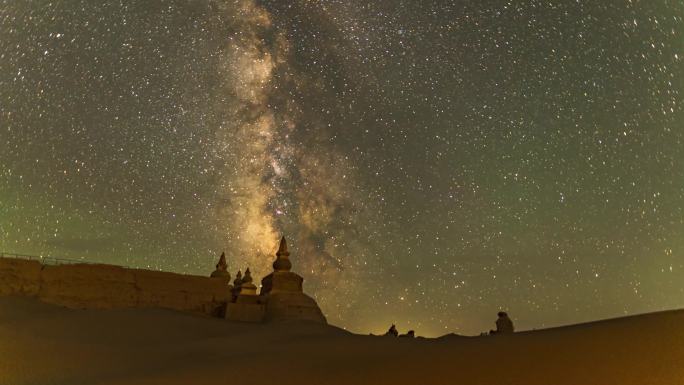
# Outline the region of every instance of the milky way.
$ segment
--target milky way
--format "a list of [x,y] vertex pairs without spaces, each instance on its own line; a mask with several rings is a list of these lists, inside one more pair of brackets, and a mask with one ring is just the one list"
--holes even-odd
[[89,1],[0,3],[0,251],[59,257],[207,275],[224,249],[232,272],[250,267],[258,278],[268,273],[279,235],[290,238],[294,269],[305,277],[305,291],[316,297],[330,322],[360,332],[380,332],[392,323],[420,334],[475,333],[490,329],[497,310],[507,309],[520,329],[535,328],[684,306],[684,65],[684,5],[678,1],[563,2],[396,1],[168,1],[95,4]]

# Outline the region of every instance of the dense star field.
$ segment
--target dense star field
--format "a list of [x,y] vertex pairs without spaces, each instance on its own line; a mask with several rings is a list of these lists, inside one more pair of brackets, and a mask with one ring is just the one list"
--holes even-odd
[[104,2],[0,0],[0,250],[208,275],[224,249],[232,273],[250,266],[257,280],[269,271],[279,235],[285,233],[292,247],[293,269],[305,277],[305,290],[316,298],[331,323],[359,332],[381,332],[394,322],[401,332],[412,328],[421,336],[452,332],[472,334],[491,329],[498,310],[507,309],[520,330],[684,306],[684,3],[678,0],[630,1],[328,1],[180,0]]

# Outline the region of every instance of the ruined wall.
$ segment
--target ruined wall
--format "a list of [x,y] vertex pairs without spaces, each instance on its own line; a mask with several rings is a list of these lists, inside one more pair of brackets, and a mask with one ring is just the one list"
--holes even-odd
[[249,322],[263,322],[266,306],[267,305],[256,303],[228,303],[226,309],[225,318],[232,321]]
[[314,299],[303,293],[299,292],[277,291],[272,291],[263,299],[268,302],[265,310],[264,321],[271,321],[306,320],[326,324],[327,320],[318,306]]
[[111,265],[81,264],[50,266],[36,261],[6,258],[0,258],[0,296],[17,295],[36,297],[44,301],[72,308],[114,308],[137,307],[157,307],[202,314],[215,315],[222,309],[230,294],[225,281],[206,277],[177,274],[173,273],[125,268]]

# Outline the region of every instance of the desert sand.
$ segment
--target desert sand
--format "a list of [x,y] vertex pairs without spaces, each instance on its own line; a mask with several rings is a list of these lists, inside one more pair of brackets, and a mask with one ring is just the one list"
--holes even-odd
[[261,324],[238,323],[161,309],[101,309],[75,310],[44,303],[32,298],[2,297],[0,301],[0,384],[15,385],[42,384],[423,384],[567,384],[577,385],[600,384],[654,384],[671,385],[684,384],[684,311],[670,311],[559,328],[487,337],[466,337],[451,335],[436,339],[383,337],[355,335],[335,327],[302,321]]

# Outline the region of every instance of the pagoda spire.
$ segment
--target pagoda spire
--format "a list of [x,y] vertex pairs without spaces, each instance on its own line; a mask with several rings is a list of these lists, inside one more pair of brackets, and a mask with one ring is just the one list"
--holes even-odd
[[253,279],[252,279],[250,270],[251,269],[247,268],[242,278],[241,282],[243,285],[247,283],[252,283]]
[[241,270],[238,270],[236,277],[233,283],[233,284],[235,288],[239,288],[242,283],[242,274]]
[[252,279],[250,270],[248,267],[242,277],[241,283],[238,294],[241,297],[246,295],[251,296],[255,296],[257,289],[256,285],[252,283]]
[[218,270],[222,270],[226,271],[228,266],[226,261],[225,252],[221,252],[223,253],[220,256],[220,258],[216,266],[217,271]]
[[218,263],[216,265],[216,270],[211,273],[210,277],[215,278],[220,278],[225,279],[229,284],[230,280],[230,275],[227,269],[228,266],[226,261],[225,252],[221,253]]
[[290,271],[292,265],[289,259],[290,254],[287,248],[287,242],[284,236],[283,236],[280,241],[279,247],[276,253],[276,259],[273,264],[274,271],[279,272],[283,272]]

